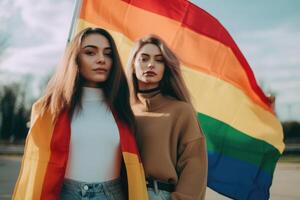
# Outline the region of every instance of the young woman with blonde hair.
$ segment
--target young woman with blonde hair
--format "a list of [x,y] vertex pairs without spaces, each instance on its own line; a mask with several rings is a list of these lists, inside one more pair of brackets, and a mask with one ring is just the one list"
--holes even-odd
[[87,28],[82,31],[68,44],[62,64],[50,81],[44,96],[33,105],[31,120],[31,127],[27,137],[23,159],[19,177],[16,184],[13,199],[58,199],[67,200],[86,199],[109,200],[132,199],[136,200],[147,199],[144,174],[142,166],[139,161],[139,157],[133,133],[134,127],[134,116],[130,107],[128,86],[115,43],[111,35],[103,29],[97,28]]
[[177,57],[165,43],[158,36],[148,35],[137,41],[128,62],[127,73],[130,88],[132,108],[136,117],[137,127],[137,139],[141,154],[147,180],[148,194],[150,199],[194,200],[204,199],[205,195],[207,178],[207,153],[206,149],[205,138],[198,123],[195,112],[191,103],[189,94],[181,74],[180,63]]

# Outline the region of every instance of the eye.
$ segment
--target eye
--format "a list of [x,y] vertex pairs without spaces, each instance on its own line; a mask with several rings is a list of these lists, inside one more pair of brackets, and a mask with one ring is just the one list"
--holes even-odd
[[149,57],[145,56],[141,56],[140,59],[141,62],[147,62],[149,59]]
[[156,59],[157,62],[162,63],[165,61],[161,58],[162,59]]
[[112,50],[111,49],[108,49],[104,50],[103,54],[106,56],[111,57],[112,57]]
[[91,56],[95,55],[95,52],[93,51],[88,50],[84,52],[85,54]]
[[157,56],[155,59],[156,62],[163,63],[164,61],[163,57],[161,56]]

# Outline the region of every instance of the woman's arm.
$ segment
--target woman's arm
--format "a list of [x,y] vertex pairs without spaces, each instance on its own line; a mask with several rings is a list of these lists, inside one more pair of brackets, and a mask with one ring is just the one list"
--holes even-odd
[[178,173],[179,178],[177,183],[175,192],[172,193],[172,200],[199,200],[205,199],[205,195],[207,182],[207,152],[206,147],[205,138],[198,123],[197,119],[193,110],[190,106],[188,109],[185,109],[184,114],[180,116],[185,118],[181,120],[181,130],[180,137],[178,145],[178,156],[176,168]]

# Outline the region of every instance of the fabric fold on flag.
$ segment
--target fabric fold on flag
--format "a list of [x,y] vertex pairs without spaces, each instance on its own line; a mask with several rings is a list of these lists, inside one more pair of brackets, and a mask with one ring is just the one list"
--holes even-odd
[[204,131],[207,141],[209,165],[208,186],[214,190],[226,196],[236,199],[269,199],[269,190],[272,183],[273,174],[278,160],[284,149],[282,126],[272,110],[271,103],[258,85],[254,75],[247,61],[228,32],[218,20],[202,9],[187,0],[167,0],[163,1],[157,0],[112,0],[108,1],[102,0],[83,0],[77,24],[77,32],[87,27],[100,27],[109,31],[114,36],[124,67],[127,63],[127,59],[134,42],[146,34],[155,34],[163,38],[181,60],[184,77],[191,94],[200,124]]

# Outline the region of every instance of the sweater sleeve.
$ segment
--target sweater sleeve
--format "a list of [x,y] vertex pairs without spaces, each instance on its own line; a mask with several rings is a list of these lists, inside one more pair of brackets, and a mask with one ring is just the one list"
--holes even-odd
[[200,200],[205,199],[205,195],[207,182],[207,155],[205,139],[194,112],[192,108],[187,108],[189,109],[185,109],[181,122],[182,126],[178,146],[178,156],[176,168],[178,173],[178,180],[175,191],[171,195],[172,200]]

